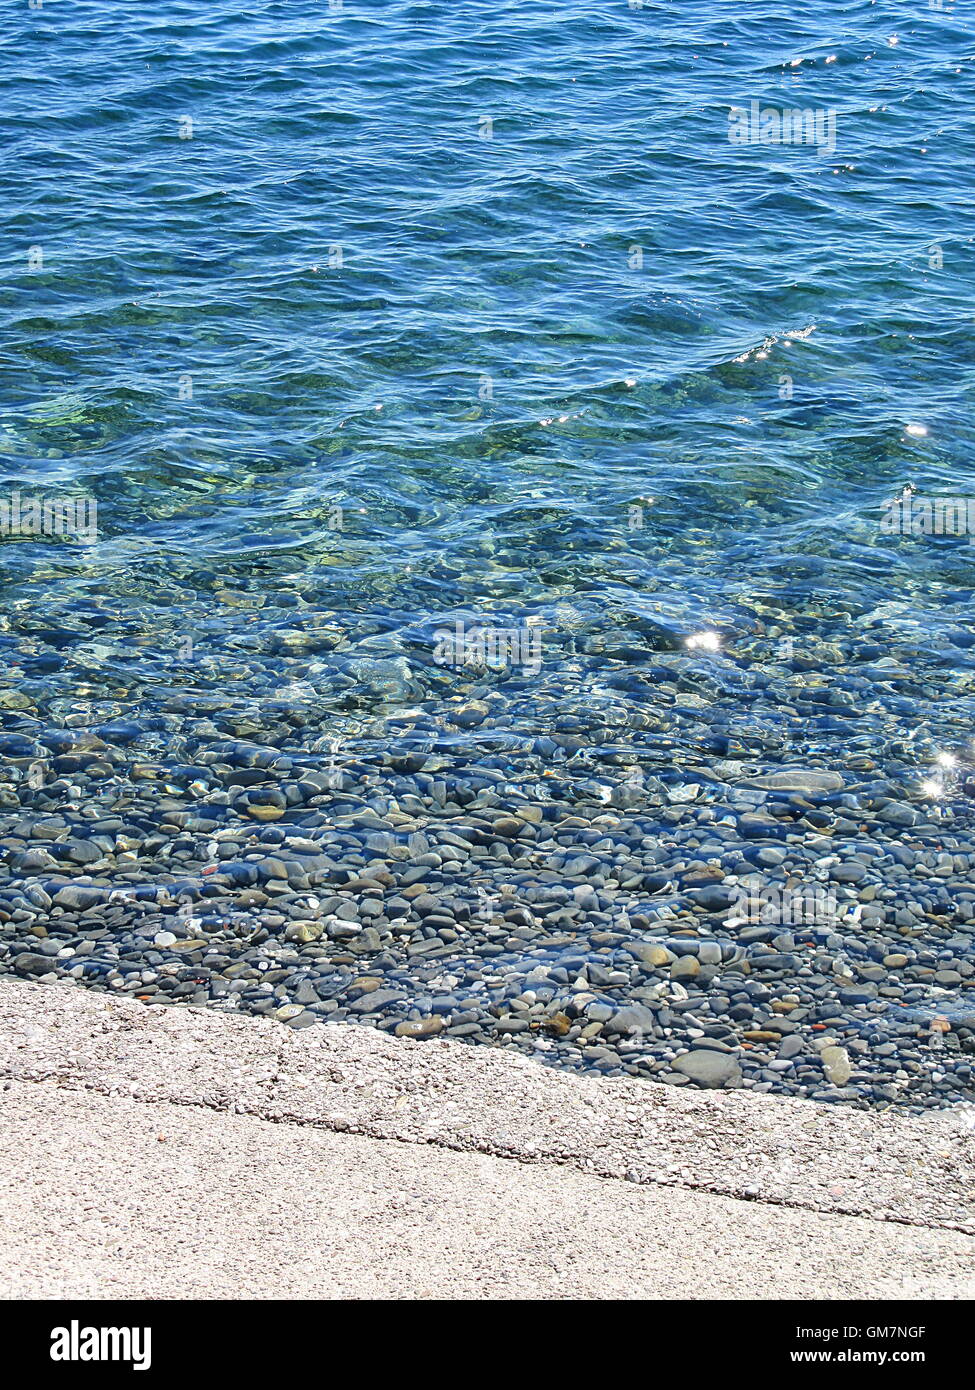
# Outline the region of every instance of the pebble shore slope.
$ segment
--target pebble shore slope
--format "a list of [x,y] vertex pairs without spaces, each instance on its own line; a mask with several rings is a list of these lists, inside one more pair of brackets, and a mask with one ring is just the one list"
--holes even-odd
[[[414,754],[377,746],[369,762],[349,758],[323,772],[321,748],[281,735],[280,746],[200,735],[193,765],[143,761],[134,745],[153,742],[145,728],[123,722],[92,734],[0,734],[12,789],[0,828],[0,973],[48,982],[66,978],[117,995],[268,1015],[299,1031],[318,1022],[361,1022],[400,1036],[484,1044],[572,1070],[651,1079],[677,1087],[741,1089],[877,1108],[925,1109],[972,1102],[975,1043],[975,806],[962,794],[938,806],[917,795],[907,764],[879,774],[792,766],[763,771],[725,756],[681,772],[664,751],[656,774],[609,752],[590,775],[569,765],[586,743],[568,731],[538,741],[550,761],[491,757],[492,704],[488,698],[451,705],[448,716],[458,727],[482,726],[480,753],[459,754],[443,736]],[[39,756],[56,780],[34,789],[26,773]]]

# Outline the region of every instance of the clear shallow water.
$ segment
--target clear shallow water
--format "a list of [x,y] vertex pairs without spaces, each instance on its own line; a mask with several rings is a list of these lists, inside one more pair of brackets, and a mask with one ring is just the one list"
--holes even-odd
[[[910,483],[923,495],[972,492],[972,30],[964,16],[911,4],[832,3],[792,17],[760,4],[408,4],[114,5],[47,0],[42,10],[8,7],[0,18],[6,74],[0,183],[9,212],[0,301],[0,492],[97,498],[97,542],[8,537],[1,546],[4,727],[27,738],[50,726],[84,731],[136,720],[131,753],[177,766],[218,735],[298,744],[313,763],[336,737],[360,756],[399,745],[498,760],[526,796],[524,755],[541,734],[582,734],[578,763],[559,774],[580,796],[594,765],[644,759],[676,781],[715,752],[736,752],[762,769],[800,756],[848,774],[874,767],[912,789],[933,749],[971,739],[973,556],[968,537],[888,537],[880,529],[882,503]],[[456,618],[545,628],[542,674],[489,673],[473,693],[500,692],[506,706],[481,728],[452,725],[450,707],[472,683],[431,661],[435,628]],[[836,151],[728,143],[729,106],[835,108]],[[691,697],[650,698],[648,664],[663,651]],[[686,635],[715,627],[724,651],[681,653]]]

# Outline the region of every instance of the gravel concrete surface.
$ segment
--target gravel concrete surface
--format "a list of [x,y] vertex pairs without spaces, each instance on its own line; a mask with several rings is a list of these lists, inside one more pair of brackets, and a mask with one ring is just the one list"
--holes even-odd
[[296,1032],[271,1020],[108,998],[71,985],[0,981],[0,1072],[3,1076],[4,1288],[8,1297],[522,1297],[971,1298],[975,1146],[968,1108],[922,1115],[886,1114],[737,1092],[690,1091],[641,1081],[588,1078],[543,1068],[505,1050],[396,1038],[355,1026],[323,1025]]
[[0,1099],[4,1220],[3,1283],[8,1298],[264,1299],[716,1299],[971,1298],[972,1237],[738,1201],[725,1197],[588,1176],[572,1167],[532,1166],[509,1160],[192,1108],[164,1101],[150,1104],[42,1083],[9,1082]]

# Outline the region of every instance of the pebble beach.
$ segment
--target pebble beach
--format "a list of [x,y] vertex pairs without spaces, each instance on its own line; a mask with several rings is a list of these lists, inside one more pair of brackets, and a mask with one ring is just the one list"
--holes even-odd
[[[445,1041],[592,1078],[784,1098],[859,1111],[975,1113],[975,552],[968,529],[972,450],[971,231],[957,188],[972,153],[962,97],[973,71],[968,38],[951,11],[844,0],[787,18],[764,6],[436,4],[209,6],[167,3],[148,18],[130,4],[106,23],[91,5],[32,5],[0,21],[22,114],[0,171],[14,246],[0,305],[4,336],[0,456],[0,976],[132,1001],[270,1019],[294,1031],[353,1024],[429,1047]],[[783,141],[780,113],[795,110],[816,144]]]
[[[973,803],[959,791],[949,808],[916,792],[916,766],[905,758],[815,767],[773,758],[716,727],[741,725],[742,690],[755,727],[778,720],[789,683],[797,728],[837,686],[782,673],[778,688],[729,655],[706,661],[646,648],[645,661],[617,659],[620,682],[640,686],[622,728],[612,727],[592,688],[608,671],[570,652],[527,689],[503,677],[440,693],[415,659],[344,656],[345,635],[317,664],[366,700],[369,679],[393,666],[418,702],[377,736],[338,756],[312,709],[294,706],[261,726],[196,709],[109,723],[89,732],[53,728],[25,711],[2,739],[6,762],[0,844],[4,854],[2,970],[39,981],[66,980],[151,1003],[186,1003],[270,1015],[298,1030],[320,1022],[361,1022],[404,1037],[454,1039],[512,1049],[554,1066],[693,1086],[745,1088],[850,1105],[918,1108],[970,1102],[975,1030]],[[803,907],[828,902],[831,917],[782,926],[783,904]],[[187,761],[159,757],[176,739]],[[31,787],[30,767],[48,768],[43,786]]]
[[295,1031],[272,1019],[193,1008],[157,1008],[68,986],[7,979],[0,982],[0,1193],[5,1215],[0,1270],[4,1298],[409,1299],[826,1300],[897,1300],[965,1300],[973,1293],[975,1141],[961,1111],[880,1113],[731,1091],[710,1091],[546,1070],[519,1054],[438,1039],[417,1041],[343,1024]]

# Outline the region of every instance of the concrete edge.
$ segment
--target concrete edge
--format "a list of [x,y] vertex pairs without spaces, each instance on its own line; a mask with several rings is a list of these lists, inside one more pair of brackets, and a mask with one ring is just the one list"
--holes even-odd
[[63,983],[0,980],[0,1075],[23,1081],[52,1080],[67,1088],[255,1115],[264,1119],[515,1159],[524,1163],[569,1164],[592,1175],[706,1191],[750,1201],[975,1234],[975,1134],[971,1107],[913,1115],[873,1112],[738,1091],[700,1091],[634,1079],[604,1079],[546,1068],[508,1049],[468,1046],[454,1041],[398,1039],[364,1026],[325,1023],[297,1032],[274,1020],[185,1006],[152,1006]]

